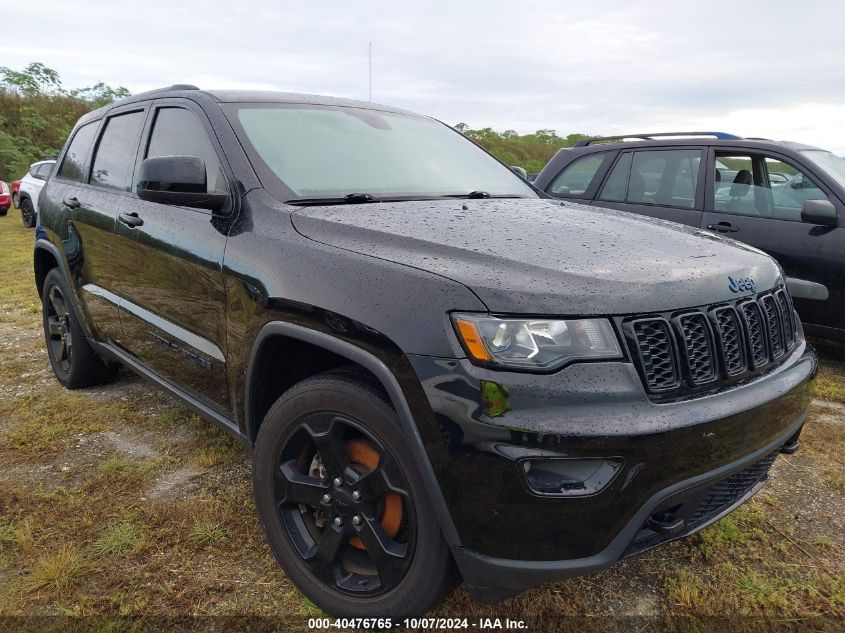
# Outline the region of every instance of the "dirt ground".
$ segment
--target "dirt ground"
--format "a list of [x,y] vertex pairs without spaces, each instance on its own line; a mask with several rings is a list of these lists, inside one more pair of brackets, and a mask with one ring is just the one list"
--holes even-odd
[[[65,391],[54,379],[44,350],[39,307],[31,272],[32,232],[24,229],[17,211],[0,218],[0,629],[157,630],[170,627],[223,630],[302,630],[320,612],[299,594],[277,566],[264,541],[251,496],[251,466],[247,450],[144,381],[123,370],[112,384],[76,392]],[[845,630],[845,353],[840,345],[820,344],[823,367],[799,454],[777,458],[768,486],[749,503],[701,533],[626,561],[601,574],[547,585],[495,606],[474,603],[461,588],[434,615],[448,617],[524,619],[530,630]]]

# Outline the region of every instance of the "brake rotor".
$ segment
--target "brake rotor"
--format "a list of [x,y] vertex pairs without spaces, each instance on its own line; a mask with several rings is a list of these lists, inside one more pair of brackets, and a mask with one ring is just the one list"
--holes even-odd
[[[380,454],[373,444],[364,440],[356,439],[344,442],[348,458],[352,466],[360,466],[365,473],[378,467]],[[386,493],[383,498],[383,507],[381,511],[380,523],[382,528],[390,538],[394,538],[401,528],[404,516],[404,511],[401,496],[395,493]],[[359,550],[364,550],[365,546],[359,537],[355,536],[349,540],[349,544]]]

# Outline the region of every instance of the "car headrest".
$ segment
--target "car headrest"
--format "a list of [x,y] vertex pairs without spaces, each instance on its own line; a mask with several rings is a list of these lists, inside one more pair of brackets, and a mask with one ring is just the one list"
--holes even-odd
[[752,183],[752,173],[748,170],[739,170],[731,187],[730,192],[730,197],[743,197],[748,193],[749,187]]

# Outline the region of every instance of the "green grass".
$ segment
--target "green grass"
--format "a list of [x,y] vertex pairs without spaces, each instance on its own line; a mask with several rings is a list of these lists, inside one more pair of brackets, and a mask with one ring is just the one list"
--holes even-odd
[[140,530],[136,525],[130,522],[125,522],[117,524],[110,524],[104,529],[93,545],[94,552],[100,556],[111,556],[124,554],[130,550],[138,543],[140,536]]

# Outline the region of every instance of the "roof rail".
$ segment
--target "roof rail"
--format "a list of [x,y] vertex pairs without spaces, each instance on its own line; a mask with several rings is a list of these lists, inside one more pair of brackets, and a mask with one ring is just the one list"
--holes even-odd
[[620,141],[631,138],[643,140],[650,140],[656,137],[697,137],[702,136],[715,138],[721,140],[741,140],[742,137],[727,133],[721,132],[662,132],[658,133],[634,134],[627,134],[614,136],[596,137],[581,140],[576,143],[576,147],[581,147],[588,146],[594,143]]
[[154,89],[140,93],[133,94],[132,97],[151,95],[166,92],[180,90],[200,90],[197,86],[190,84],[174,84],[169,86]]

